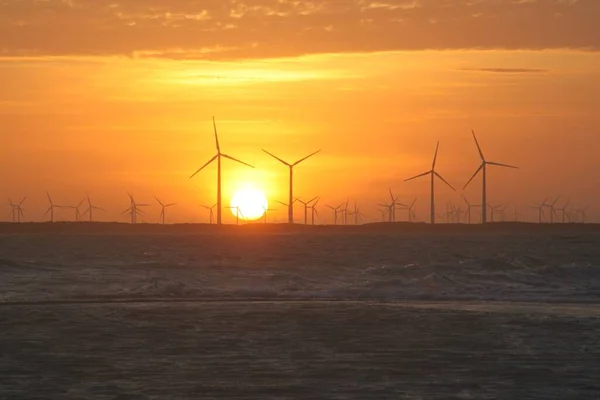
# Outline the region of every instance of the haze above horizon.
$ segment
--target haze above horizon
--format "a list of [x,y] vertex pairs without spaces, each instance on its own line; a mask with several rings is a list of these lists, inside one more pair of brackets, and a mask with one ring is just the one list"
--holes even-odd
[[[600,197],[600,158],[600,35],[596,24],[600,17],[599,0],[502,1],[430,0],[373,1],[185,0],[68,0],[24,1],[0,0],[0,195],[17,201],[26,194],[33,219],[42,219],[48,189],[57,203],[75,205],[89,193],[100,207],[122,211],[128,206],[127,191],[144,203],[156,197],[179,204],[169,212],[173,222],[206,220],[206,211],[199,206],[216,203],[215,168],[210,166],[191,181],[188,176],[215,154],[211,116],[216,116],[223,152],[256,166],[255,170],[227,162],[223,164],[223,196],[227,205],[234,191],[249,183],[265,191],[270,202],[287,201],[288,172],[260,150],[264,147],[286,160],[295,160],[321,148],[322,153],[294,170],[294,195],[308,199],[319,195],[325,203],[341,203],[349,197],[367,206],[389,199],[388,186],[405,203],[418,196],[423,220],[427,214],[428,180],[404,183],[404,179],[428,169],[438,139],[440,146],[436,169],[456,188],[462,188],[480,162],[470,131],[474,128],[487,158],[520,166],[519,172],[489,171],[488,196],[491,203],[539,204],[547,197],[564,196],[583,206]],[[460,195],[440,185],[437,193],[440,209],[448,198],[460,203]],[[463,194],[476,202],[480,195],[480,182],[473,182]],[[589,220],[598,220],[598,210],[590,209]],[[286,210],[278,206],[278,219],[285,219]],[[98,213],[97,219],[115,219]]]

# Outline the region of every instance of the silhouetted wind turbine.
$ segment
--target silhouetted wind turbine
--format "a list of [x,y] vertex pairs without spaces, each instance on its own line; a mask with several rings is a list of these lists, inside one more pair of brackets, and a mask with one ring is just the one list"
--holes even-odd
[[311,225],[314,225],[315,221],[315,216],[316,214],[318,218],[318,212],[316,208],[316,206],[320,200],[320,198],[319,196],[313,205],[309,207],[311,210]]
[[52,222],[52,224],[55,220],[54,213],[54,209],[58,207],[59,208],[61,207],[56,205],[55,205],[52,200],[48,192],[46,192],[49,203],[49,207],[44,215],[46,215],[50,214],[50,222]]
[[362,218],[364,215],[361,211],[360,213],[360,208],[355,201],[354,205],[354,209],[351,213],[354,217],[354,224],[357,225],[359,224],[359,219],[362,220]]
[[144,215],[143,211],[138,208],[139,207],[145,207],[150,205],[148,204],[140,204],[136,203],[132,195],[128,193],[128,195],[130,199],[130,208],[129,208],[122,213],[124,214],[129,213],[130,215],[130,220],[131,224],[136,224],[137,222],[137,216],[140,215]]
[[342,204],[336,207],[330,206],[331,205],[326,205],[326,207],[330,208],[334,213],[334,225],[337,225],[338,214],[339,210],[342,206],[344,204]]
[[435,171],[435,169],[439,147],[439,142],[438,140],[436,147],[431,170],[415,176],[405,180],[405,182],[425,176],[430,175],[431,177],[431,212],[430,219],[432,224],[435,224],[435,195],[434,197],[435,189],[435,177],[437,177],[441,180],[454,191],[456,191],[440,174]]
[[549,208],[550,212],[550,223],[554,223],[554,217],[557,216],[556,210],[555,207],[554,207],[560,198],[560,196],[559,195],[553,202],[549,204],[545,204],[545,201],[543,205],[544,206],[548,208]]
[[263,215],[264,223],[267,224],[267,215],[269,211],[276,211],[276,209],[273,209],[266,207],[263,205],[264,214]]
[[221,152],[218,137],[216,125],[214,117],[213,118],[213,124],[217,154],[213,157],[207,162],[199,169],[195,173],[191,175],[190,179],[192,178],[207,166],[217,159],[217,224],[220,225],[222,224],[222,202],[221,179],[221,157],[223,157],[247,166],[253,168],[255,167],[251,165],[232,157]]
[[236,221],[236,225],[239,225],[239,221],[240,215],[243,219],[244,217],[244,216],[242,212],[238,206],[227,206],[227,208],[236,210],[235,211]]
[[213,224],[214,216],[213,209],[218,205],[216,204],[211,207],[204,205],[202,205],[202,207],[210,211],[209,219],[209,223],[212,224]]
[[164,204],[156,197],[155,198],[160,205],[162,209],[161,210],[160,216],[159,218],[161,219],[163,226],[165,223],[166,211],[166,208],[176,205],[176,203]]
[[392,201],[391,206],[391,210],[392,214],[390,223],[391,222],[396,222],[396,207],[398,206],[407,207],[405,204],[399,203],[397,201],[399,197],[394,197],[392,193],[391,188],[388,188],[390,196]]
[[83,204],[85,200],[84,198],[77,206],[66,206],[63,208],[69,208],[75,210],[75,221],[78,222],[80,221],[81,216],[80,209]]
[[479,167],[463,188],[464,191],[471,181],[475,178],[480,171],[482,172],[482,223],[486,223],[487,221],[487,165],[518,169],[518,167],[510,165],[493,162],[486,161],[482,151],[475,134],[472,130],[473,137],[475,141],[482,162]]
[[307,225],[308,223],[308,211],[310,203],[311,203],[319,198],[318,197],[314,197],[314,198],[310,200],[307,202],[305,202],[298,198],[295,198],[295,200],[303,204],[304,206],[304,224]]
[[538,210],[538,223],[542,224],[544,217],[545,219],[544,208],[548,205],[546,204],[547,198],[538,206],[529,206],[529,208],[532,208]]
[[26,197],[24,197],[21,201],[21,202],[17,204],[13,203],[11,199],[9,197],[9,203],[12,208],[12,218],[14,223],[21,223],[24,216],[24,211],[22,208],[22,206],[26,199]]
[[294,200],[293,191],[293,167],[294,167],[307,159],[312,156],[320,152],[321,150],[316,151],[301,159],[292,164],[285,161],[264,149],[261,149],[266,153],[280,162],[289,167],[289,195],[288,218],[288,224],[294,224],[293,211],[293,198]]
[[561,212],[562,216],[562,223],[571,222],[570,216],[567,210],[570,204],[570,200],[566,202],[566,203],[563,207],[559,208],[556,209],[556,210]]
[[107,211],[102,208],[98,207],[97,207],[93,205],[89,196],[87,196],[88,208],[82,215],[90,214],[89,215],[89,222],[93,222],[93,210],[103,211]]

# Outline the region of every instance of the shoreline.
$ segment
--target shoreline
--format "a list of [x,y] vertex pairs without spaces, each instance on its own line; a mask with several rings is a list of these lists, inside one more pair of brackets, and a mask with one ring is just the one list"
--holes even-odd
[[584,233],[600,233],[600,224],[592,223],[555,223],[497,222],[482,224],[436,224],[400,222],[371,223],[359,225],[311,225],[297,224],[291,225],[280,223],[248,223],[240,225],[231,224],[218,226],[214,224],[201,223],[168,224],[144,223],[134,224],[115,222],[34,222],[19,223],[1,222],[0,227],[0,234],[145,234],[267,234],[519,234],[561,234]]

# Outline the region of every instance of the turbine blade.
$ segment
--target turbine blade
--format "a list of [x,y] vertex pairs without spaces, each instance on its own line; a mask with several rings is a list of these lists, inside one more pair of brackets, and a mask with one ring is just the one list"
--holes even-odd
[[213,118],[213,125],[215,138],[216,146],[218,153],[219,155],[220,153],[220,147],[219,143],[218,136],[215,119],[213,115],[212,120]]
[[155,198],[160,205],[164,207],[164,205],[155,195]]
[[436,162],[438,153],[439,145],[440,142],[438,140],[436,147],[435,154],[434,152],[434,157],[432,165],[432,171],[435,170]]
[[429,171],[412,177],[407,179],[405,179],[405,182],[413,180],[421,177],[426,176],[432,173],[432,171]]
[[290,164],[278,157],[264,149],[262,149],[263,151],[272,157],[276,159],[285,165],[290,166],[291,166]]
[[319,196],[315,197],[307,202],[306,204],[309,204],[316,200],[318,200],[318,197]]
[[471,206],[469,202],[464,195],[461,195],[461,196],[465,202],[469,207]]
[[[190,177],[190,179],[194,177],[196,175],[202,170],[216,159],[219,155],[220,154],[217,154],[207,162],[193,174]],[[131,198],[131,195],[130,196]]]
[[124,214],[131,212],[131,208],[130,208],[126,209],[126,210],[121,213]]
[[299,160],[295,162],[292,166],[295,166],[309,158],[320,152],[322,150],[318,150]]
[[472,129],[472,134],[473,136],[478,150],[481,158],[481,160],[485,162],[485,158],[482,151],[477,139],[477,138],[473,130]]
[[176,203],[169,203],[171,204],[167,204],[163,207],[170,207],[176,205]]
[[489,165],[497,166],[502,167],[512,168],[515,169],[519,169],[519,167],[505,164],[493,162],[485,162]]
[[444,179],[441,175],[436,172],[433,173],[440,179],[454,191],[456,191],[456,189]]
[[466,188],[470,183],[477,175],[482,169],[484,165],[483,162],[476,171],[465,185],[464,184],[463,190],[466,189]]
[[50,203],[51,205],[52,203],[52,201],[50,196],[48,192],[46,190],[47,197]]
[[251,165],[240,160],[225,154],[220,154],[224,157],[242,164],[252,168],[256,168],[255,167]]

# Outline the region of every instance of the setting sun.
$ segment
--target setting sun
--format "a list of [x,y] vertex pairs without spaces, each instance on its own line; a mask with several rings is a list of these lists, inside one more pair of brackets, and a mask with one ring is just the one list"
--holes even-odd
[[232,197],[230,205],[233,215],[245,220],[255,220],[261,218],[268,208],[268,203],[265,195],[263,191],[253,188],[245,188],[236,191]]

